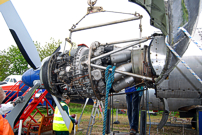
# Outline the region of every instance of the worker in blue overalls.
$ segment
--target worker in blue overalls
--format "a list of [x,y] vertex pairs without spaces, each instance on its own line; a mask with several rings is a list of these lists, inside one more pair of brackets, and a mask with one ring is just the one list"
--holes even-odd
[[134,92],[142,89],[144,88],[142,87],[138,87],[136,90],[135,84],[134,86],[126,88],[125,91],[126,95],[127,109],[128,117],[130,128],[130,135],[136,135],[136,134],[138,131],[139,115],[139,105],[142,94],[142,92]]

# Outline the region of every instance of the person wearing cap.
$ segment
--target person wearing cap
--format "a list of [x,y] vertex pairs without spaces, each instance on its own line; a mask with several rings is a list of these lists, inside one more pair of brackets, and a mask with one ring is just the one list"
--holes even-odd
[[[0,115],[0,135],[14,135],[14,133],[10,125],[7,120],[2,117],[2,115]],[[0,105],[2,103],[6,96],[1,86],[0,88]]]
[[[69,129],[67,128],[65,123],[59,110],[57,106],[56,107],[54,112],[53,125],[53,130],[55,131],[56,135],[69,135]],[[60,102],[61,105],[68,115],[72,122],[73,123],[77,124],[78,122],[78,121],[74,119],[75,115],[74,113],[74,115],[70,115],[70,110],[68,106],[68,105],[70,102],[70,98],[67,96],[62,96],[65,97],[61,100],[64,100]]]

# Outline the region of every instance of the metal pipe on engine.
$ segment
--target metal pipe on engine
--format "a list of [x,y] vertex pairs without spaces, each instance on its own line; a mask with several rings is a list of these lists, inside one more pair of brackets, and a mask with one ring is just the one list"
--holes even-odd
[[115,24],[120,23],[131,21],[140,19],[143,17],[141,16],[137,17],[134,17],[126,19],[119,20],[106,23],[95,25],[85,27],[73,29],[69,29],[70,32],[73,32],[80,31],[93,28],[100,27],[104,26],[111,25]]
[[[148,77],[136,74],[131,73],[118,70],[115,70],[116,73],[120,73],[126,75],[135,77],[140,78],[145,80],[152,81],[152,78],[150,77]],[[106,70],[106,67],[93,64],[90,64],[90,66],[97,68]],[[109,71],[112,71],[112,69],[109,69]]]
[[125,43],[128,42],[132,42],[141,40],[143,38],[134,38],[136,39],[131,39],[125,40],[117,41],[106,43],[102,43],[99,45],[103,46],[115,44]]
[[126,49],[131,47],[135,45],[139,45],[140,43],[145,42],[150,39],[149,37],[145,37],[143,38],[138,42],[132,43],[126,46],[113,51],[111,51],[102,55],[101,55],[97,57],[92,58],[91,61],[91,62],[101,58],[104,57],[106,57],[107,56],[115,53]]

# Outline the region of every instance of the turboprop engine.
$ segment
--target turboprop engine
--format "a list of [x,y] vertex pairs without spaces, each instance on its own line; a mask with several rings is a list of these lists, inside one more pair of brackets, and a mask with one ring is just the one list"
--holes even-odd
[[102,99],[105,95],[106,86],[105,77],[105,70],[108,65],[116,66],[116,72],[114,75],[114,80],[111,91],[114,92],[118,92],[127,87],[139,84],[141,85],[144,81],[143,80],[147,81],[149,84],[153,84],[153,79],[154,75],[151,70],[150,63],[148,60],[148,46],[131,48],[131,46],[137,45],[141,42],[149,40],[147,37],[142,39],[137,39],[140,41],[123,47],[118,47],[112,44],[102,44],[96,41],[92,43],[90,48],[83,44],[79,45],[77,49],[73,49],[65,52],[64,53],[58,52],[54,54],[46,61],[41,69],[41,75],[42,81],[45,87],[50,93],[55,95],[60,96],[65,93],[72,97],[76,96]]

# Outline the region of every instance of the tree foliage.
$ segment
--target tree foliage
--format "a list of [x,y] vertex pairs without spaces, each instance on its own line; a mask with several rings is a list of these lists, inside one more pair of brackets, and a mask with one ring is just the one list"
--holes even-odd
[[[11,45],[12,46],[8,48],[6,52],[6,50],[0,51],[0,81],[2,81],[8,76],[12,74],[13,75],[22,75],[27,69],[28,71],[28,64],[21,53],[17,46]],[[46,57],[50,56],[57,48],[62,42],[59,39],[57,42],[52,38],[51,38],[49,43],[45,42],[47,43],[43,46],[41,46],[39,42],[35,42],[35,46],[36,46],[38,52],[41,59],[42,60]]]
[[35,44],[36,47],[38,52],[41,59],[41,61],[45,58],[51,55],[52,55],[52,54],[62,42],[60,40],[56,41],[52,38],[50,39],[50,43],[45,42],[47,43],[43,46],[39,45],[41,44],[36,41]]
[[24,73],[28,68],[28,64],[21,53],[17,46],[11,45],[13,46],[9,47],[7,54],[7,56],[9,56],[10,65],[9,68],[9,74],[17,74],[19,75]]
[[23,73],[28,69],[28,65],[26,61],[20,52],[17,46],[11,45],[12,46],[7,49],[9,51],[1,51],[1,56],[0,54],[1,59],[0,70],[0,76],[1,74],[0,80],[4,80],[7,76],[12,74],[15,75],[19,75]]
[[0,80],[4,80],[9,74],[7,71],[8,67],[9,69],[9,65],[8,56],[6,55],[6,51],[4,50],[2,51],[0,51]]

